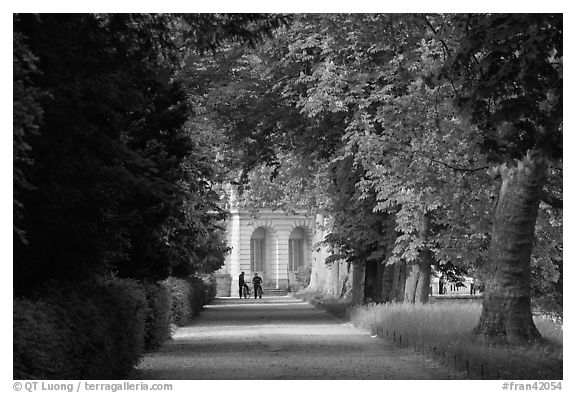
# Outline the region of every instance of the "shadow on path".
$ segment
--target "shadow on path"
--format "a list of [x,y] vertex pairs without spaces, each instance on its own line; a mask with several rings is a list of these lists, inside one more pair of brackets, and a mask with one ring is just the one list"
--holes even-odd
[[219,380],[240,379],[448,379],[455,378],[446,369],[432,364],[424,358],[375,338],[349,324],[343,324],[327,313],[299,300],[287,296],[253,299],[219,298],[205,308],[193,325],[177,329],[171,340],[158,351],[144,357],[132,379],[215,379]]

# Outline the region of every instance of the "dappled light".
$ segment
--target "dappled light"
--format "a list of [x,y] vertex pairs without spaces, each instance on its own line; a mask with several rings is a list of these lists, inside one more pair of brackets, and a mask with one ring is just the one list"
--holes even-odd
[[335,318],[303,301],[288,297],[270,297],[266,303],[241,305],[242,301],[223,298],[217,299],[217,305],[207,308],[193,324],[176,330],[172,340],[159,351],[149,355],[140,363],[133,378],[140,379],[423,379],[441,379],[452,378],[456,375],[440,367],[433,366],[422,359],[406,353],[399,353],[391,344],[375,343],[368,333],[359,330],[350,324],[342,323]]

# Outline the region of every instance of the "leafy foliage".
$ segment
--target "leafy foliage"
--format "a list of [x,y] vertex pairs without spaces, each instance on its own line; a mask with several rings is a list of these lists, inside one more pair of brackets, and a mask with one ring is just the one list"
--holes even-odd
[[166,288],[158,284],[145,283],[143,287],[145,291],[147,303],[145,324],[145,350],[153,350],[159,348],[164,342],[171,338],[170,314],[171,302],[171,298],[170,294]]
[[501,161],[511,158],[521,158],[529,149],[542,149],[550,159],[557,159],[562,156],[562,101],[562,60],[563,56],[562,33],[562,14],[475,14],[454,16],[451,24],[453,29],[449,34],[456,34],[459,38],[459,45],[453,51],[444,68],[444,73],[455,83],[457,104],[470,114],[472,121],[478,124],[485,133],[484,146],[491,159]]
[[38,134],[43,112],[39,102],[41,95],[40,90],[32,85],[30,77],[39,71],[36,66],[37,60],[26,45],[22,34],[15,32],[14,37],[13,62],[13,177],[14,195],[13,199],[14,221],[14,233],[19,236],[19,240],[25,243],[26,239],[22,223],[25,210],[21,198],[21,194],[33,189],[33,185],[27,181],[23,172],[24,167],[30,166],[33,162],[30,156],[30,149],[29,138]]
[[62,284],[45,295],[43,300],[35,301],[20,298],[14,299],[14,379],[112,379],[126,377],[132,368],[138,361],[144,348],[146,299],[143,288],[133,281],[128,280],[113,279],[69,284]]
[[179,49],[180,45],[189,46],[191,52],[214,51],[229,40],[256,43],[272,28],[285,23],[285,17],[261,15],[188,15],[108,14],[54,15],[18,15],[14,16],[15,110],[14,126],[15,162],[15,234],[15,288],[18,293],[42,292],[39,285],[53,279],[72,280],[110,272],[123,276],[157,281],[171,274],[183,276],[196,272],[211,272],[221,267],[227,250],[220,225],[226,217],[213,184],[220,175],[211,147],[197,120],[189,120],[192,114],[191,101],[176,74],[185,56]]
[[[287,29],[278,30],[275,39],[252,51],[230,53],[231,72],[222,77],[206,93],[213,98],[207,107],[216,112],[231,141],[244,153],[234,156],[245,166],[240,181],[246,206],[290,206],[290,190],[303,190],[319,209],[333,217],[328,243],[338,247],[337,257],[417,261],[422,250],[432,250],[437,269],[452,277],[462,274],[478,276],[487,258],[494,207],[498,200],[498,182],[489,170],[490,165],[523,156],[528,149],[544,149],[550,161],[550,171],[561,172],[562,93],[561,15],[475,15],[332,14],[328,15],[298,15]],[[548,227],[538,230],[534,264],[548,273],[544,282],[555,283],[557,253],[545,247],[561,239]],[[562,188],[557,174],[546,186],[555,195],[560,195]],[[307,169],[303,174],[292,170],[286,157],[294,157]],[[394,231],[386,241],[382,232],[383,222],[393,220]],[[423,216],[431,220],[430,232],[423,236],[419,226]],[[385,245],[395,238],[391,255],[387,255]],[[294,187],[304,181],[306,188]]]
[[311,278],[311,267],[309,266],[303,266],[298,268],[295,272],[295,278],[298,283],[303,287],[301,288],[306,288],[310,284]]
[[548,313],[563,315],[563,244],[561,240],[563,231],[562,217],[561,212],[544,205],[540,210],[536,228],[535,241],[531,264],[532,279],[532,295],[535,306]]
[[296,154],[278,152],[275,156],[277,161],[275,165],[260,164],[248,173],[247,180],[243,185],[242,194],[239,200],[239,207],[257,214],[260,209],[265,208],[279,209],[288,212],[293,212],[299,210],[305,210],[310,211],[317,208],[317,199],[318,191],[314,189],[318,184],[315,169],[307,160]]
[[170,295],[170,314],[169,318],[170,322],[179,326],[184,326],[191,322],[197,315],[204,305],[207,300],[205,296],[205,285],[202,280],[193,277],[188,279],[181,279],[170,277],[161,282],[162,287],[166,289]]

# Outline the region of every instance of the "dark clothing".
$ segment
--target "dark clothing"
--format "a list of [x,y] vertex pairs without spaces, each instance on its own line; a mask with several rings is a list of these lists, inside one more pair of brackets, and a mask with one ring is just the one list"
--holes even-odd
[[254,286],[254,293],[256,299],[258,296],[261,298],[262,298],[262,288],[261,283],[262,285],[262,279],[258,276],[257,276],[253,278],[252,282]]
[[244,279],[244,275],[242,273],[239,277],[239,297],[242,298],[243,294],[243,287],[247,286]]
[[243,288],[245,287],[247,291],[248,295],[249,293],[249,289],[248,285],[244,283],[244,284],[239,286],[239,297],[242,298],[243,296]]

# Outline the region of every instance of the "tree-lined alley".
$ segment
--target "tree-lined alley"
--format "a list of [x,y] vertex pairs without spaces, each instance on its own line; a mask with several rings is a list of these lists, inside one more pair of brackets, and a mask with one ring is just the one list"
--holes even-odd
[[[227,81],[222,81],[207,97],[206,106],[215,112],[228,137],[246,146],[240,158],[243,165],[238,178],[247,206],[309,207],[332,218],[331,235],[325,240],[337,250],[334,259],[345,258],[361,275],[373,261],[399,271],[400,293],[390,293],[390,286],[363,297],[423,302],[427,300],[431,265],[446,276],[473,275],[485,286],[485,308],[476,333],[512,342],[536,339],[538,334],[531,322],[531,295],[543,292],[561,302],[557,291],[561,269],[561,222],[562,132],[562,15],[521,14],[515,15],[354,15],[302,15],[262,46],[248,53],[231,51],[228,58],[234,65]],[[375,268],[381,277],[387,268]]]
[[[331,247],[333,255],[321,264],[345,264],[355,278],[349,294],[356,301],[426,303],[432,273],[454,281],[471,276],[484,291],[483,313],[474,333],[483,338],[515,344],[539,340],[540,335],[532,321],[533,307],[562,315],[563,16],[556,14],[14,14],[13,25],[14,301],[32,311],[21,320],[49,324],[55,314],[38,315],[36,311],[62,287],[79,292],[102,285],[128,298],[125,315],[140,315],[139,305],[157,300],[150,290],[145,294],[137,285],[154,286],[170,277],[186,278],[214,273],[222,266],[228,249],[223,236],[227,184],[238,188],[241,206],[255,214],[262,208],[301,209],[326,217],[330,233],[321,245]],[[119,304],[111,294],[106,304]],[[67,309],[58,299],[56,310]],[[123,323],[115,320],[103,330]]]

